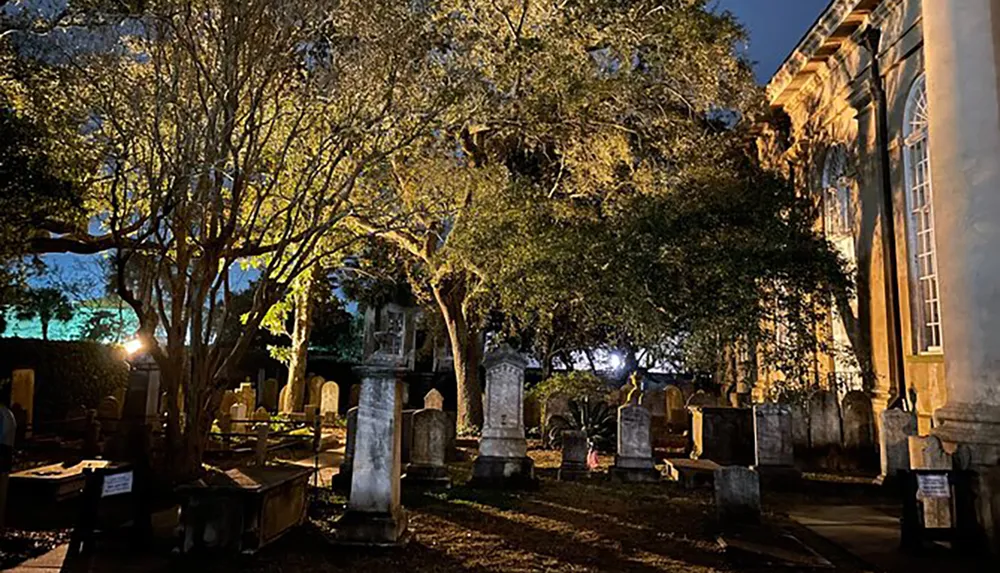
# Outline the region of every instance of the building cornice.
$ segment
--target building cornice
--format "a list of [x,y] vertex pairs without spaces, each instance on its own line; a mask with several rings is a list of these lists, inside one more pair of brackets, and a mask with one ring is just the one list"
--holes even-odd
[[840,50],[841,46],[851,38],[884,0],[833,0],[806,34],[767,85],[767,98],[772,107],[781,107],[826,64],[828,60]]

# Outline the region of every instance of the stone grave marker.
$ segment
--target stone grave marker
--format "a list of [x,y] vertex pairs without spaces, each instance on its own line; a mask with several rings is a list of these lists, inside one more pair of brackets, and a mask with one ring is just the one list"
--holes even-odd
[[550,428],[552,428],[552,419],[556,416],[568,416],[570,412],[569,404],[570,400],[568,395],[557,392],[547,397],[544,403],[543,410],[543,432],[542,436],[543,442],[546,446],[550,445],[551,436],[550,435]]
[[120,420],[121,410],[118,400],[113,396],[106,396],[99,401],[97,409],[97,415],[102,426],[107,433],[116,433],[118,422]]
[[791,413],[793,446],[797,455],[802,455],[809,451],[809,421],[807,409],[801,404],[797,403],[788,405]]
[[477,486],[498,487],[537,487],[533,461],[527,455],[527,445],[523,420],[524,381],[525,359],[508,346],[504,346],[486,357],[486,392],[484,402],[484,425],[479,446],[479,454],[474,463],[472,484]]
[[[910,465],[912,470],[940,470],[949,471],[954,469],[952,456],[944,451],[940,439],[935,436],[909,436],[908,441]],[[937,497],[921,496],[918,492],[923,508],[924,525],[929,528],[948,528],[953,527],[952,501],[951,497]]]
[[648,390],[643,392],[640,404],[647,408],[653,418],[666,416],[666,395],[665,390]]
[[241,402],[237,402],[231,406],[229,414],[232,421],[233,433],[246,433],[246,425],[245,423],[248,418],[248,412],[245,404]]
[[652,447],[650,431],[651,419],[649,411],[641,405],[630,403],[618,408],[618,428],[617,451],[614,465],[611,469],[611,478],[626,482],[659,482],[660,475],[656,469],[652,455]]
[[587,457],[589,453],[589,445],[586,433],[581,430],[566,430],[561,433],[562,455],[561,464],[557,476],[560,481],[573,481],[587,477],[589,473],[587,462]]
[[10,400],[12,412],[15,405],[19,406],[23,414],[23,426],[19,419],[18,423],[18,433],[25,437],[31,437],[33,428],[34,416],[35,382],[35,371],[31,369],[17,369],[12,372]]
[[821,451],[833,448],[840,447],[842,441],[841,420],[837,396],[834,392],[826,391],[821,391],[812,395],[809,401],[810,443],[812,449]]
[[794,451],[791,409],[787,406],[779,404],[763,404],[754,406],[755,469],[761,478],[773,482],[797,479],[802,476],[794,466]]
[[704,406],[715,407],[719,406],[719,400],[716,396],[709,394],[703,390],[699,390],[691,395],[686,402],[686,408],[699,407]]
[[269,422],[271,418],[270,413],[262,406],[256,409],[253,413],[251,419],[255,422]]
[[322,376],[315,375],[310,377],[307,384],[307,391],[306,404],[321,404],[322,396],[322,388],[326,381]]
[[446,455],[448,432],[447,427],[450,421],[446,413],[439,409],[423,409],[414,412],[412,416],[412,442],[410,450],[410,461],[406,469],[405,483],[419,486],[446,487],[451,486],[446,463]]
[[720,523],[725,527],[741,524],[759,523],[761,511],[759,478],[756,472],[748,468],[740,466],[726,466],[714,471],[714,487],[716,511]]
[[226,390],[223,394],[220,404],[219,410],[220,414],[223,413],[229,413],[232,406],[238,401],[237,396],[235,392],[231,390]]
[[664,391],[664,409],[668,426],[673,432],[682,431],[687,428],[689,420],[688,416],[688,412],[685,407],[684,397],[681,389],[673,385],[668,385]]
[[361,385],[357,384],[353,384],[350,389],[349,400],[349,407],[355,407],[359,405],[360,396],[361,390]]
[[256,399],[256,392],[252,383],[248,381],[247,382],[241,383],[236,393],[237,401],[245,405],[248,412],[252,412],[257,408]]
[[338,474],[332,478],[332,484],[335,489],[341,490],[349,492],[351,487],[353,463],[357,431],[358,411],[358,407],[352,407],[347,411],[346,420],[345,454],[339,468]]
[[279,394],[278,381],[273,378],[264,379],[260,384],[260,388],[259,393],[260,405],[272,412],[278,411],[279,405]]
[[335,423],[339,413],[339,385],[335,382],[330,381],[324,383],[320,392],[320,411],[324,424],[331,425]]
[[753,413],[751,409],[724,407],[705,407],[689,407],[692,417],[692,432],[693,448],[691,454],[691,459],[709,459],[721,465],[753,465],[755,456],[754,447]]
[[371,365],[363,370],[363,382],[358,410],[357,427],[350,496],[347,511],[337,522],[337,540],[342,543],[356,545],[385,546],[398,545],[406,541],[407,515],[400,502],[402,389],[392,370]]
[[[278,403],[278,407],[279,411],[284,412],[288,409],[286,404],[290,390],[291,385],[287,383],[279,389]],[[294,407],[288,411],[290,412],[294,410]]]
[[424,409],[444,410],[444,399],[441,393],[436,389],[432,389],[424,396]]
[[909,450],[909,437],[917,435],[917,423],[916,416],[912,413],[897,409],[890,409],[882,412],[880,416],[881,425],[880,440],[880,450],[881,472],[878,481],[894,480],[897,476],[898,472],[910,469]]
[[842,402],[843,428],[843,445],[846,453],[859,468],[874,466],[875,454],[875,437],[874,416],[870,397],[863,392],[857,391],[851,391],[846,394]]

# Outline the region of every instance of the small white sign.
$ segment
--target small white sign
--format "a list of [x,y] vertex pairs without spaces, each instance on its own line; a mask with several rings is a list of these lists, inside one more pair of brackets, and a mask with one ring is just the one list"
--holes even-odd
[[946,475],[918,475],[918,496],[924,498],[951,498],[951,493],[949,483]]
[[104,478],[101,497],[108,497],[132,492],[133,478],[133,472],[129,471],[120,474],[106,475]]

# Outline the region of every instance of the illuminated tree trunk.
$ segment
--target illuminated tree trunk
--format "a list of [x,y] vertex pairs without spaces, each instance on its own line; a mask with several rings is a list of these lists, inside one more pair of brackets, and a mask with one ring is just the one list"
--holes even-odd
[[306,398],[308,347],[312,323],[314,272],[310,272],[303,276],[304,285],[295,293],[294,316],[294,322],[292,336],[291,359],[289,365],[289,390],[285,393],[286,401],[280,405],[282,413],[303,412]]
[[468,320],[464,306],[466,290],[463,280],[448,279],[432,287],[448,332],[452,350],[457,388],[457,425],[461,428],[481,428],[483,423],[482,388],[479,378],[479,368],[482,357],[480,330]]

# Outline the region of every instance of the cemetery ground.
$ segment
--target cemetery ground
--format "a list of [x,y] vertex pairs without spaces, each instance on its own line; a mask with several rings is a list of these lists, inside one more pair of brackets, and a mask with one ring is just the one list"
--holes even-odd
[[[521,492],[474,489],[464,486],[471,472],[475,448],[463,449],[465,460],[448,465],[455,485],[450,490],[418,491],[404,488],[403,501],[409,515],[412,538],[404,548],[389,550],[365,550],[336,547],[328,543],[332,520],[342,513],[347,499],[324,486],[311,489],[308,522],[257,553],[219,559],[144,557],[111,542],[86,568],[93,571],[168,571],[182,568],[227,571],[629,571],[647,572],[774,571],[773,559],[757,554],[722,549],[711,488],[685,489],[673,482],[645,485],[622,485],[607,481],[603,473],[613,461],[612,456],[601,456],[601,467],[590,480],[563,483],[555,478],[560,459],[559,451],[543,450],[534,442],[530,454],[542,481],[538,490]],[[764,523],[744,530],[743,537],[780,553],[788,551],[806,556],[815,549],[839,571],[868,571],[859,560],[813,536],[786,517],[790,510],[805,503],[824,503],[832,506],[886,503],[877,490],[846,482],[793,492],[764,489]],[[333,468],[339,464],[341,450],[331,450],[321,456],[321,481],[326,484]],[[788,535],[809,543],[811,551],[789,540]],[[791,567],[785,562],[782,570],[813,570],[807,566]],[[44,563],[35,562],[34,572],[45,570]],[[310,458],[300,458],[299,464],[312,464]]]

